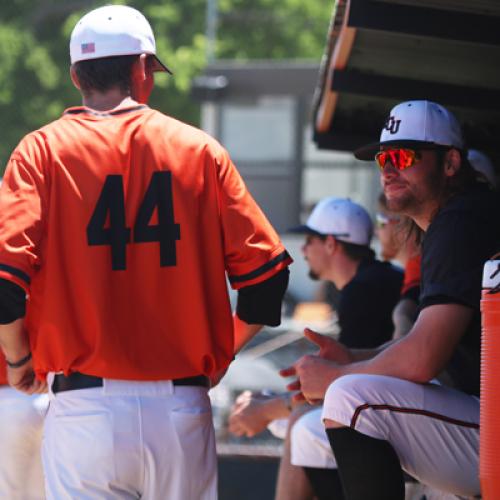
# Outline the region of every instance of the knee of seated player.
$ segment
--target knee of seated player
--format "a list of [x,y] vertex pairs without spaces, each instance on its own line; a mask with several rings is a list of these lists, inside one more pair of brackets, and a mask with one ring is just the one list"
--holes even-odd
[[418,385],[396,378],[378,375],[355,374],[357,375],[348,375],[340,378],[330,385],[325,395],[324,408],[322,418],[325,423],[329,420],[344,426],[349,426],[364,434],[380,439],[387,439],[388,427],[384,412],[376,411],[379,405],[400,405],[401,395]]
[[371,396],[373,387],[377,382],[372,375],[356,374],[343,376],[336,380],[329,386],[325,395],[323,412],[322,417],[323,421],[328,424],[328,427],[336,427],[349,426],[353,415],[357,408],[365,404]]
[[402,382],[404,384],[408,382],[392,377],[379,375],[363,374],[352,374],[341,377],[330,384],[325,395],[325,405],[336,405],[356,408],[359,404],[363,404],[367,402],[374,403],[387,403],[387,400],[393,398],[392,394],[397,393]]
[[359,398],[360,389],[364,389],[365,383],[370,383],[369,375],[352,374],[343,376],[337,379],[332,383],[331,383],[326,392],[324,400],[325,404],[335,404],[340,403],[344,404],[353,400],[358,400]]
[[302,416],[294,425],[291,432],[291,463],[297,466],[323,468],[336,468],[336,463],[334,459],[325,429],[321,419],[321,407]]
[[313,446],[316,437],[312,425],[311,417],[319,421],[321,427],[321,421],[320,416],[317,411],[321,412],[321,408],[301,416],[295,423],[291,430],[292,454],[294,449],[300,448],[303,449],[307,449]]

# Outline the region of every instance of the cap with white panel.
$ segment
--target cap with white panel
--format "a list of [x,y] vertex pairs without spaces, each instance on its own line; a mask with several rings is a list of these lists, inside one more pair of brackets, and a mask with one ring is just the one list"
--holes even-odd
[[72,31],[70,42],[70,56],[72,64],[81,61],[108,57],[141,54],[154,55],[154,63],[153,70],[171,72],[159,59],[156,55],[156,45],[154,36],[151,26],[143,14],[131,7],[120,5],[108,5],[91,11],[81,18]]
[[355,157],[361,160],[373,160],[376,153],[383,147],[395,146],[402,147],[429,147],[442,146],[456,148],[460,150],[464,150],[464,142],[460,125],[455,116],[443,106],[434,102],[423,100],[418,100],[400,103],[392,109],[381,132],[380,141],[361,147],[354,152]]
[[311,213],[305,225],[301,225],[290,229],[289,232],[321,235],[331,235],[340,241],[366,246],[369,246],[373,233],[373,225],[369,214],[363,207],[347,198],[328,197],[319,201]]

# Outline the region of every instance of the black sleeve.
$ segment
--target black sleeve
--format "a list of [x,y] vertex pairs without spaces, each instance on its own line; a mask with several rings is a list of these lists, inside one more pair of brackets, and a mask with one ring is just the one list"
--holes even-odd
[[249,324],[259,324],[271,326],[278,326],[281,321],[281,310],[283,297],[288,285],[289,277],[289,271],[287,267],[267,280],[258,284],[245,287],[239,289],[236,312],[239,318]]
[[392,321],[392,311],[398,299],[398,287],[393,287],[392,294],[387,291],[383,292],[378,286],[364,282],[358,283],[351,282],[342,292],[338,312],[338,321],[340,330],[339,337],[340,342],[351,348],[374,348],[391,339],[394,327]]
[[26,293],[21,287],[10,281],[0,278],[0,324],[8,324],[25,316]]
[[[350,348],[367,348],[371,342],[366,342],[366,335],[370,330],[373,319],[369,317],[364,309],[364,304],[368,303],[372,298],[368,292],[367,288],[354,283],[351,283],[342,290],[339,305],[337,312],[339,330],[339,341],[343,344]],[[360,308],[363,308],[362,314]]]
[[484,263],[496,250],[491,229],[484,220],[464,211],[457,211],[448,214],[432,223],[424,241],[422,267],[422,288],[420,304],[421,309],[432,305],[454,303],[468,306],[475,309],[479,308],[482,270]]

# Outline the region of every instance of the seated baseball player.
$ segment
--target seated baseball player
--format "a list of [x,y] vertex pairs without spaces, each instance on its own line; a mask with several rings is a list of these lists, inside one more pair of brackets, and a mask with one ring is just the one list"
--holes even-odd
[[[420,286],[420,256],[415,237],[408,238],[403,234],[405,221],[388,210],[385,198],[382,194],[379,198],[379,210],[376,215],[376,234],[380,244],[380,253],[382,258],[387,261],[393,260],[400,264],[405,269],[403,285],[400,292],[400,297],[392,313],[394,327],[392,338],[398,338],[406,334],[415,320]],[[315,495],[319,499],[343,498],[343,493],[338,489],[337,467],[321,418],[322,410],[319,406],[298,419],[291,430],[291,463],[296,466],[305,467],[312,484]],[[317,340],[321,349],[323,336],[314,336],[311,340]]]
[[[399,298],[402,284],[402,272],[389,263],[378,261],[370,247],[373,229],[369,214],[363,207],[347,199],[330,197],[322,200],[314,208],[305,225],[290,230],[304,235],[305,241],[302,250],[310,269],[309,274],[314,280],[329,280],[339,291],[337,311],[340,341],[353,348],[373,348],[390,340],[393,332],[392,311]],[[263,430],[273,419],[290,415],[290,408],[286,398],[280,396],[268,398],[246,396],[237,403],[229,420],[229,428],[234,434],[251,436]],[[290,457],[285,453],[281,464],[277,490],[277,498],[290,499],[303,498],[301,491],[307,491],[306,487],[297,485],[302,474],[301,468],[290,466]],[[324,461],[311,450],[309,456],[300,461],[293,465],[308,466],[307,474],[314,477],[317,468],[323,467]],[[312,342],[323,339],[310,330],[305,333]],[[294,444],[292,433],[291,448],[293,453]],[[289,450],[288,438],[284,449]]]
[[388,210],[385,196],[382,192],[379,197],[378,211],[376,215],[376,234],[380,244],[381,257],[385,260],[394,261],[401,265],[404,270],[404,279],[399,300],[393,311],[393,317],[394,327],[393,338],[400,338],[410,330],[417,317],[420,291],[420,268],[421,260],[419,244],[420,238],[420,232],[415,230],[410,235],[406,234],[408,225],[412,222],[406,217],[395,214]]
[[[371,352],[351,350],[328,338],[324,339],[325,346],[319,355],[302,357],[291,367],[282,371],[285,376],[296,376],[297,380],[288,385],[291,390],[299,390],[308,402],[324,399],[322,417],[337,463],[344,492],[348,500],[404,499],[403,469],[423,483],[445,492],[467,497],[480,494],[478,471],[479,442],[480,294],[483,263],[500,247],[500,226],[491,224],[491,214],[500,211],[496,195],[476,180],[476,173],[468,162],[460,125],[454,116],[441,105],[427,101],[403,102],[392,109],[381,134],[380,141],[362,148],[354,154],[361,160],[375,160],[381,172],[383,188],[390,211],[408,216],[425,233],[422,248],[422,277],[419,315],[412,329],[404,337]],[[430,382],[446,367],[455,388]]]

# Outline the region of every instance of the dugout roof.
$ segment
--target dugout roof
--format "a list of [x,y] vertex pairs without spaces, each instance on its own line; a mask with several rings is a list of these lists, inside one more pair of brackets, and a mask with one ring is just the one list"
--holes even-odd
[[337,149],[350,151],[361,145],[377,139],[389,108],[403,100],[426,99],[437,101],[454,111],[463,125],[468,145],[486,151],[498,162],[500,158],[497,152],[500,141],[500,1],[493,0],[335,0],[325,51],[320,69],[313,107],[314,139],[320,149]]

